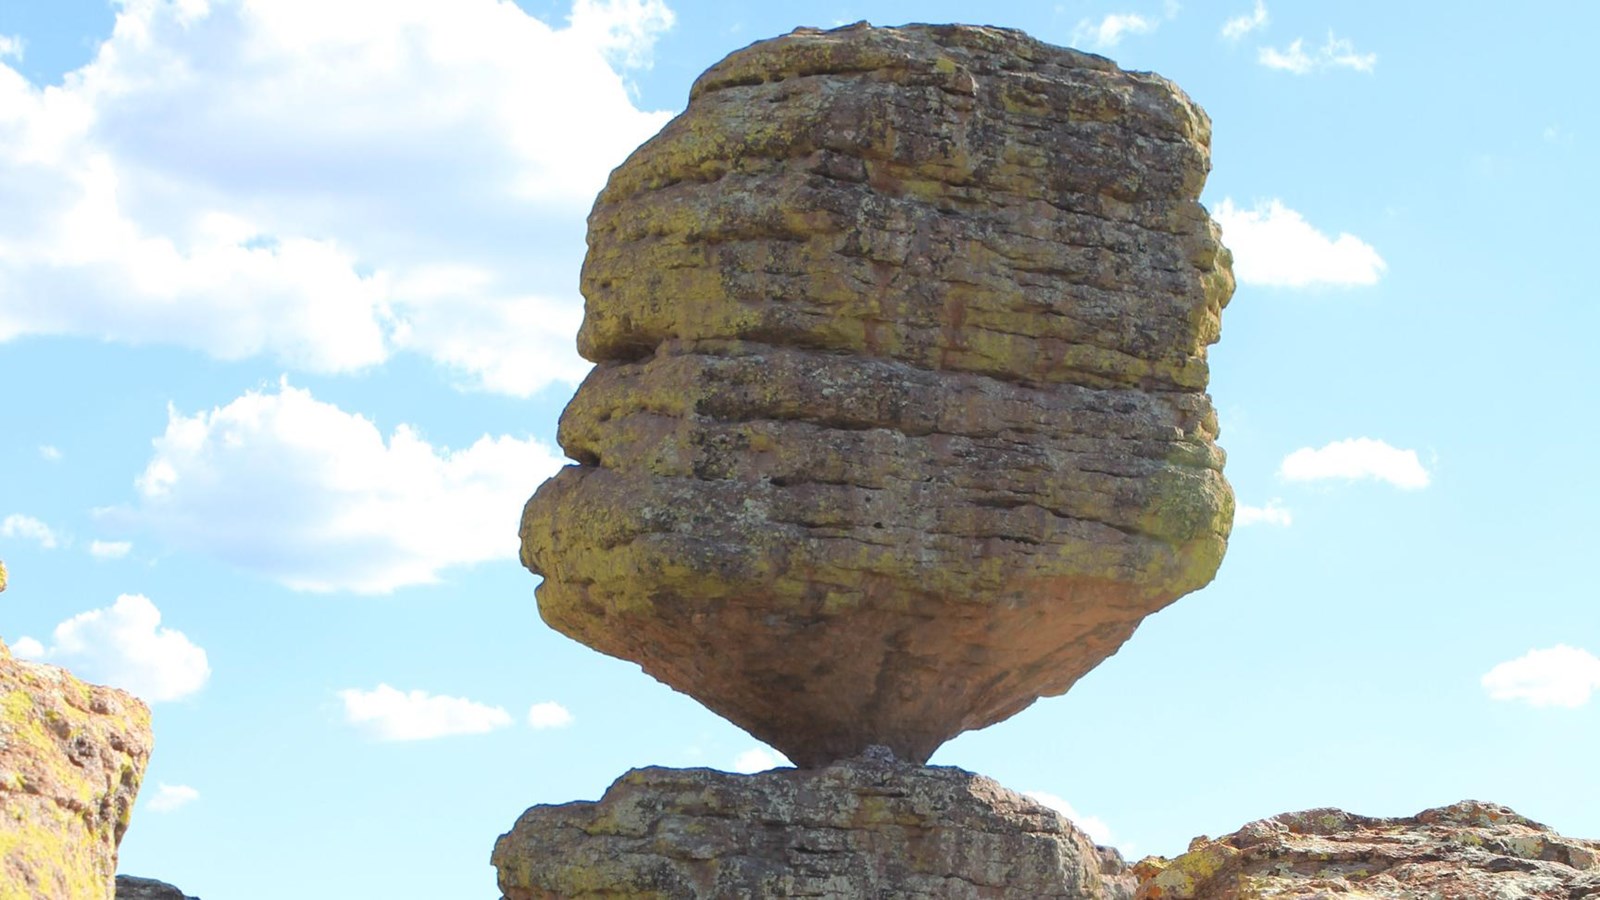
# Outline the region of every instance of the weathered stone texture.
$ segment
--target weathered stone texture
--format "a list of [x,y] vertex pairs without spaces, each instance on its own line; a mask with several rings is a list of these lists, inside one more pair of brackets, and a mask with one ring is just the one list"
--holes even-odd
[[497,843],[492,857],[505,899],[580,898],[683,900],[687,898],[918,898],[946,900],[1033,898],[1126,900],[1133,885],[1116,851],[1098,847],[1057,813],[982,777],[959,769],[853,759],[819,770],[778,769],[752,776],[702,769],[645,768],[626,773],[597,801],[531,808]]
[[1233,507],[1206,387],[1206,354],[1233,286],[1228,255],[1198,198],[1209,164],[1209,119],[1168,81],[1002,29],[959,26],[801,30],[735,53],[698,79],[687,110],[613,173],[590,218],[580,350],[598,364],[562,416],[560,442],[575,461],[529,500],[521,527],[523,562],[541,576],[539,610],[550,626],[684,691],[807,767],[887,744],[902,758],[923,762],[948,737],[1007,718],[1042,696],[1060,694],[1127,640],[1142,618],[1210,581],[1224,553]]
[[32,900],[64,898],[75,900],[108,900],[112,897],[118,845],[124,833],[153,744],[148,707],[121,690],[85,684],[61,668],[18,660],[0,642],[0,900]]
[[1327,808],[1287,814],[1251,823],[1233,834],[1214,840],[1197,838],[1186,853],[1174,859],[1148,858],[1133,868],[1139,879],[1138,900],[1235,900],[1239,898],[1338,898],[1342,900],[1510,900],[1581,900],[1600,897],[1600,842],[1566,838],[1500,805],[1467,801],[1404,818],[1370,818]]
[[199,898],[187,895],[175,886],[158,880],[118,874],[115,881],[115,900],[199,900]]

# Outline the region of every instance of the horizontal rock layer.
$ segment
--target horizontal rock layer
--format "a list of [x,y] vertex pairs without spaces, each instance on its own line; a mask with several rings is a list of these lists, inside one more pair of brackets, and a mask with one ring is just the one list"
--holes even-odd
[[141,701],[120,690],[86,684],[61,668],[18,660],[0,642],[0,898],[71,898],[75,900],[111,900],[119,843],[127,827],[152,746],[149,710]]
[[532,807],[496,845],[492,856],[505,900],[548,898],[604,898],[611,900],[801,897],[828,898],[894,897],[948,900],[1030,898],[1121,900],[1131,895],[1132,883],[1115,851],[1097,847],[1060,815],[983,777],[957,769],[855,759],[818,770],[781,769],[755,775],[737,775],[711,770],[650,768],[631,771],[613,784],[600,801]]
[[1372,818],[1327,808],[1287,814],[1254,822],[1234,833],[1218,839],[1197,838],[1186,853],[1174,859],[1149,858],[1136,865],[1139,900],[1234,900],[1238,898],[1339,898],[1343,900],[1446,900],[1582,900],[1600,897],[1600,841],[1568,839],[1497,804],[1467,801],[1403,818]]
[[1221,560],[1234,509],[1206,386],[1205,354],[1232,286],[1228,255],[1197,198],[1209,164],[1206,116],[1168,82],[1007,30],[958,26],[855,27],[829,32],[804,30],[736,52],[696,82],[688,109],[615,171],[591,214],[580,350],[598,364],[563,414],[559,440],[575,461],[529,500],[521,527],[523,562],[541,576],[540,613],[553,628],[641,667],[810,767],[880,744],[919,762],[952,735],[1009,717],[1041,696],[1060,693],[1123,644],[1143,617],[1209,581]]

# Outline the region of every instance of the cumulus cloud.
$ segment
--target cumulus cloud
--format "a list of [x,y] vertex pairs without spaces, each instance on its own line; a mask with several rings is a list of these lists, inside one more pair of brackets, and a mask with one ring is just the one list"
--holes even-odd
[[[1026,796],[1059,813],[1071,821],[1097,844],[1105,846],[1116,846],[1112,830],[1105,821],[1097,817],[1080,815],[1065,799],[1053,794],[1039,791],[1026,791]],[[1123,850],[1128,853],[1128,846]]]
[[1289,527],[1292,523],[1292,515],[1290,510],[1282,505],[1282,501],[1274,498],[1264,506],[1253,506],[1242,504],[1237,506],[1234,520],[1234,524],[1241,527],[1259,524],[1263,524],[1281,527]]
[[752,774],[769,770],[776,767],[793,765],[786,757],[767,748],[757,747],[743,751],[735,757],[732,763],[732,771],[744,774]]
[[1287,481],[1353,480],[1373,480],[1385,482],[1402,489],[1411,490],[1425,488],[1430,482],[1430,475],[1420,462],[1415,451],[1398,449],[1381,440],[1362,437],[1331,442],[1320,448],[1301,448],[1289,454],[1281,463],[1279,473]]
[[1269,20],[1268,12],[1263,0],[1256,0],[1253,10],[1249,13],[1228,19],[1223,25],[1220,32],[1222,37],[1231,41],[1235,41],[1247,34],[1265,26]]
[[1360,53],[1355,50],[1352,42],[1348,39],[1337,38],[1331,29],[1323,46],[1307,52],[1304,39],[1296,39],[1282,50],[1266,46],[1259,48],[1258,59],[1260,64],[1269,68],[1287,71],[1301,75],[1332,68],[1343,68],[1369,73],[1374,70],[1377,60],[1376,53]]
[[511,724],[511,717],[507,710],[458,697],[435,695],[419,690],[404,692],[383,683],[370,691],[348,689],[339,692],[347,722],[364,730],[380,740],[391,741],[422,740],[454,735],[486,733]]
[[110,541],[92,540],[89,549],[90,554],[98,559],[118,559],[127,556],[132,547],[131,542],[121,541]]
[[46,648],[36,639],[28,636],[23,636],[12,645],[11,650],[16,657],[31,660],[42,660],[46,652]]
[[1575,709],[1586,704],[1594,692],[1600,691],[1600,658],[1584,650],[1562,644],[1546,649],[1533,650],[1521,657],[1497,665],[1481,677],[1481,684],[1493,700],[1520,701],[1536,707],[1556,706]]
[[1081,20],[1074,29],[1072,37],[1073,44],[1101,49],[1115,48],[1125,35],[1150,33],[1159,25],[1160,20],[1136,13],[1113,13],[1105,16],[1097,22],[1090,19]]
[[112,606],[81,613],[55,626],[52,645],[48,648],[32,638],[21,638],[13,649],[17,656],[63,665],[87,680],[122,688],[151,703],[181,699],[202,690],[211,673],[206,651],[193,643],[183,632],[161,626],[161,613],[154,603],[144,595],[122,594]]
[[384,593],[406,585],[435,583],[444,568],[516,557],[515,513],[537,485],[563,465],[555,453],[534,439],[484,436],[465,449],[435,448],[412,427],[400,424],[386,439],[374,423],[284,383],[274,392],[248,392],[222,407],[189,415],[171,409],[165,433],[154,440],[154,454],[137,481],[138,507],[117,511],[112,516],[150,529],[171,544],[217,557],[298,590]]
[[23,539],[35,541],[44,549],[54,549],[59,545],[58,538],[53,529],[39,519],[24,514],[14,513],[6,516],[0,523],[0,537],[11,539]]
[[53,445],[45,444],[41,444],[38,448],[39,455],[43,459],[50,462],[54,462],[59,461],[62,457],[61,451]]
[[667,114],[640,111],[614,65],[642,66],[673,14],[660,0],[576,0],[567,27],[555,28],[505,1],[465,0],[449,4],[376,0],[221,0],[209,3],[121,3],[114,31],[87,65],[46,90],[0,61],[0,292],[0,342],[23,335],[70,335],[132,343],[176,343],[226,360],[265,355],[302,370],[338,373],[380,365],[397,353],[419,353],[454,373],[463,386],[525,396],[553,382],[576,382],[588,368],[571,347],[582,304],[575,290],[587,209],[610,169],[663,123]]
[[574,717],[567,709],[557,702],[549,701],[537,703],[531,706],[527,716],[527,722],[530,727],[537,729],[549,729],[566,727],[574,722]]
[[162,813],[174,811],[198,799],[200,795],[195,788],[185,785],[172,785],[164,783],[159,783],[154,794],[146,801],[146,805],[149,810]]
[[1257,203],[1253,209],[1241,209],[1229,198],[1224,198],[1213,215],[1222,229],[1224,243],[1234,252],[1234,273],[1241,283],[1278,287],[1355,286],[1375,284],[1388,266],[1374,248],[1354,235],[1343,233],[1332,239],[1311,225],[1302,215],[1276,199]]
[[575,0],[569,19],[570,30],[590,45],[598,48],[616,63],[629,68],[647,67],[650,63],[650,54],[656,39],[674,24],[675,14],[660,0]]

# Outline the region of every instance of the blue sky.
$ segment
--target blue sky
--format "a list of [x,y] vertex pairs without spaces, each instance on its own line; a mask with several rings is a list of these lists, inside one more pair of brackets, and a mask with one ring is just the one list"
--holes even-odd
[[1131,855],[1180,852],[1190,838],[1291,809],[1331,804],[1368,814],[1404,814],[1468,797],[1499,801],[1574,836],[1600,836],[1600,600],[1594,583],[1600,402],[1590,372],[1600,317],[1591,268],[1599,193],[1590,55],[1600,13],[1585,4],[1394,4],[1386,2],[740,3],[681,0],[254,0],[2,0],[0,26],[0,551],[11,572],[0,632],[14,650],[135,691],[153,702],[158,745],[123,853],[123,871],[167,879],[202,897],[269,898],[289,876],[311,897],[495,896],[489,849],[528,804],[594,797],[631,765],[762,767],[776,761],[758,742],[626,664],[592,652],[544,628],[514,550],[520,504],[559,463],[554,421],[586,366],[573,352],[585,214],[607,171],[681,107],[694,76],[731,50],[798,25],[983,20],[1171,76],[1215,120],[1214,169],[1205,197],[1236,254],[1239,285],[1213,353],[1213,387],[1241,514],[1218,580],[1146,622],[1124,649],[1063,696],[948,744],[934,758],[1046,796]]

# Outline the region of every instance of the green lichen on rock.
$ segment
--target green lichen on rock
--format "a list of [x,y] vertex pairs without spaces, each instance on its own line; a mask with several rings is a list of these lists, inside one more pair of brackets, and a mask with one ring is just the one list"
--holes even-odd
[[522,562],[540,576],[539,609],[548,625],[596,649],[631,661],[809,767],[848,757],[875,743],[920,762],[951,736],[1008,718],[1042,696],[1058,695],[1123,645],[1143,618],[1210,581],[1223,557],[1234,511],[1207,386],[1207,353],[1232,290],[1231,259],[1198,198],[1209,167],[1210,120],[1168,81],[998,27],[863,25],[829,31],[805,29],[737,51],[700,76],[686,110],[614,171],[590,215],[579,350],[597,364],[562,415],[559,440],[573,460],[528,502],[521,527]]
[[1455,900],[1569,900],[1600,896],[1600,842],[1566,838],[1502,806],[1472,800],[1405,817],[1381,818],[1362,816],[1335,809],[1318,809],[1261,819],[1219,839],[1196,838],[1185,853],[1173,859],[1153,857],[1140,861],[1132,870],[1137,879],[1136,900],[1296,900],[1311,897],[1367,898],[1374,900],[1406,900],[1425,897]]
[[118,845],[126,829],[152,744],[149,710],[142,702],[121,690],[84,684],[61,668],[14,659],[0,641],[0,900],[46,897],[103,900],[112,897]]

